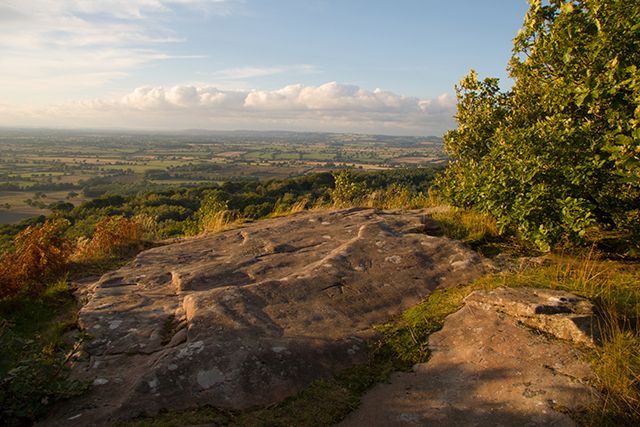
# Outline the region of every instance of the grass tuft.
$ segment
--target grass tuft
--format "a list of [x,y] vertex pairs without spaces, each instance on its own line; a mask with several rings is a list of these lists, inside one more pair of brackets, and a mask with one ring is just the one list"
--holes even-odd
[[489,215],[476,212],[453,208],[433,213],[431,217],[438,222],[442,230],[442,234],[453,239],[469,242],[481,242],[498,237],[499,233],[495,219]]

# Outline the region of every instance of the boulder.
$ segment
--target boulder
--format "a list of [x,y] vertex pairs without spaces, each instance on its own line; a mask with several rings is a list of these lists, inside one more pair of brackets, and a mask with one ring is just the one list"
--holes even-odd
[[590,346],[597,345],[599,337],[598,319],[595,315],[595,307],[587,300],[565,291],[546,289],[516,288],[499,288],[488,291],[476,291],[470,294],[465,300],[467,305],[495,310],[513,317],[526,325],[559,338]]
[[238,229],[196,237],[142,252],[127,266],[107,274],[84,288],[86,304],[80,311],[79,324],[95,338],[85,346],[87,357],[74,370],[75,377],[92,381],[91,392],[60,407],[45,424],[58,425],[100,425],[142,414],[152,415],[162,409],[182,409],[206,404],[228,409],[243,409],[275,403],[297,392],[315,379],[329,376],[335,371],[366,360],[367,341],[375,335],[372,326],[385,321],[426,297],[434,289],[470,282],[492,267],[471,250],[457,241],[425,234],[425,219],[422,213],[349,209],[337,211],[315,211],[250,224]]
[[[566,327],[572,316],[593,316],[591,304],[569,293],[539,289],[521,288],[474,292],[468,296],[464,307],[446,318],[443,328],[429,337],[429,346],[433,353],[428,362],[416,365],[412,373],[395,373],[388,384],[377,385],[363,397],[361,406],[342,422],[340,426],[412,426],[425,425],[452,426],[576,426],[573,415],[580,415],[592,405],[598,404],[600,396],[592,386],[594,379],[590,364],[578,345],[555,338],[551,334],[583,344],[594,342],[578,328]],[[548,327],[556,321],[549,320],[549,316],[559,316],[558,325]],[[538,328],[544,328],[549,334],[537,333]],[[535,331],[524,325],[534,325]]]

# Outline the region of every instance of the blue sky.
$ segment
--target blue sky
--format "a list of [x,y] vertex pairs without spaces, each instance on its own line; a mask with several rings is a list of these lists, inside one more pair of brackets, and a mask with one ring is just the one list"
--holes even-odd
[[473,67],[483,76],[498,76],[507,84],[505,68],[514,38],[527,10],[526,0],[381,1],[377,0],[5,0],[0,3],[0,126],[112,127],[146,129],[278,129],[424,135],[441,133],[454,125],[455,98],[454,85]]

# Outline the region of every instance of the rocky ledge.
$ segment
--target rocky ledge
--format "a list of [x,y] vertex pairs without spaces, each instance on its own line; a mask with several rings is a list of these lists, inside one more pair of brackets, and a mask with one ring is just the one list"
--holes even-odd
[[93,386],[87,394],[60,407],[47,423],[54,425],[101,425],[142,414],[153,414],[162,409],[179,409],[206,404],[224,408],[240,409],[271,404],[293,394],[318,377],[327,377],[337,370],[366,360],[366,343],[374,334],[372,326],[396,315],[426,297],[433,289],[466,283],[485,273],[490,266],[476,254],[459,242],[426,234],[430,227],[422,212],[408,213],[351,209],[327,212],[313,212],[258,222],[235,230],[188,239],[140,253],[130,264],[84,287],[86,302],[80,313],[80,326],[96,338],[85,346],[86,359],[74,368],[74,376],[92,381]]
[[364,398],[361,406],[344,421],[340,426],[410,426],[427,425],[450,426],[575,426],[577,421],[591,405],[598,405],[600,397],[592,385],[594,380],[590,365],[580,348],[593,345],[598,338],[593,304],[568,292],[526,288],[506,289],[500,288],[490,291],[475,291],[466,298],[464,307],[446,318],[442,330],[431,335],[428,342],[433,354],[428,362],[416,365],[412,373],[395,373],[389,384],[376,385]]

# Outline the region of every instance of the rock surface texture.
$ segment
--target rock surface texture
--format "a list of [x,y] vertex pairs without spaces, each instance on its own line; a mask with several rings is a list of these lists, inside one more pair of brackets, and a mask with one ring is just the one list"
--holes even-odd
[[87,360],[75,368],[75,375],[93,382],[90,393],[59,408],[46,425],[102,425],[141,414],[152,414],[161,409],[179,409],[205,404],[236,409],[274,403],[296,392],[315,379],[366,359],[365,341],[374,335],[372,325],[385,321],[427,296],[433,289],[463,284],[485,273],[489,266],[468,248],[452,240],[427,235],[422,214],[353,209],[328,212],[314,212],[258,222],[242,228],[190,239],[142,252],[127,266],[107,274],[86,288],[86,302],[80,313],[80,325],[96,338],[86,346]]
[[[525,288],[501,289],[490,291],[476,291],[469,295],[463,308],[446,318],[443,329],[431,335],[429,340],[432,356],[427,363],[416,365],[412,373],[395,373],[389,383],[376,386],[364,398],[361,406],[343,422],[341,426],[399,426],[426,425],[449,426],[574,426],[574,421],[567,413],[581,411],[598,400],[597,392],[591,387],[592,373],[589,364],[576,346],[551,336],[572,340],[578,343],[592,345],[591,332],[583,325],[593,323],[593,307],[589,302],[564,292]],[[542,335],[523,325],[531,325],[546,332]]]

